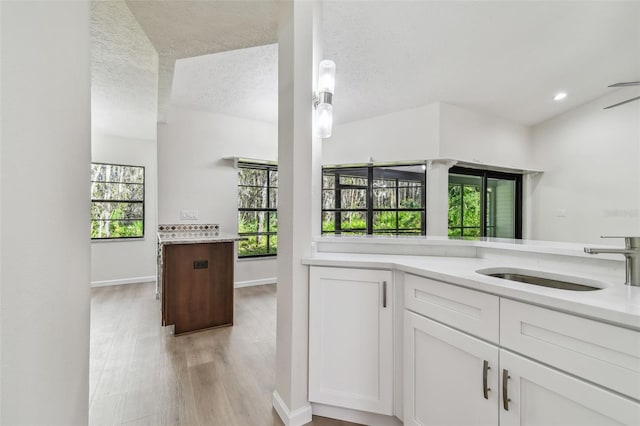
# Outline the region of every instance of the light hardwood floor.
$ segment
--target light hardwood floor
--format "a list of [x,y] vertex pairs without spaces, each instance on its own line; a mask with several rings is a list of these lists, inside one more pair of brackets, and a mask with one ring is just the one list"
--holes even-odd
[[[90,425],[171,425],[278,426],[283,424],[271,406],[271,399],[275,378],[275,317],[276,309],[275,284],[235,289],[235,326],[199,332],[177,337],[171,335],[161,325],[160,302],[154,298],[154,283],[92,288],[91,310],[90,407]],[[311,426],[345,426],[354,424],[314,416]]]

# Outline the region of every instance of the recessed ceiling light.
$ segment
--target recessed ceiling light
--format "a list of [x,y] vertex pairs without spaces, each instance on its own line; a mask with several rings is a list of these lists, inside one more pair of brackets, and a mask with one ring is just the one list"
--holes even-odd
[[560,92],[556,94],[553,99],[556,101],[559,101],[565,99],[567,96],[568,95],[564,92]]

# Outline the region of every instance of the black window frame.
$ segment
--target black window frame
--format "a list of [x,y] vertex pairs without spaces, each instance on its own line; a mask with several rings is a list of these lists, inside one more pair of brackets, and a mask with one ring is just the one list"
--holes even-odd
[[[454,166],[449,169],[449,175],[454,174],[481,177],[480,206],[480,238],[486,238],[488,233],[486,228],[488,228],[486,216],[487,216],[487,183],[488,179],[492,179],[513,180],[515,184],[514,233],[514,239],[522,239],[523,193],[522,174],[491,170],[470,168],[458,166]],[[464,212],[461,215],[461,226],[455,226],[454,229],[461,229],[461,238],[464,238]],[[448,233],[451,228],[448,224]],[[465,205],[462,201],[460,205]]]
[[[271,172],[278,172],[278,165],[275,163],[267,162],[261,163],[255,162],[237,162],[237,170],[242,168],[266,171],[267,181],[266,192],[267,208],[254,208],[240,207],[240,198],[238,198],[238,217],[241,212],[266,212],[267,219],[266,221],[267,231],[245,232],[240,231],[238,222],[238,235],[241,237],[266,236],[266,247],[267,253],[245,254],[240,255],[240,251],[242,240],[238,244],[237,255],[239,259],[262,258],[277,257],[277,242],[275,252],[271,252],[271,237],[274,236],[277,238],[278,231],[271,231],[271,222],[270,218],[271,214],[275,215],[276,225],[278,220],[277,213],[277,205],[278,203],[276,195],[276,204],[273,208],[269,206],[269,202],[272,189],[278,190],[278,185],[275,186],[271,185]],[[238,182],[237,188],[239,193],[241,187],[256,187],[253,185],[245,185],[240,183],[238,170]]]
[[[145,235],[146,217],[146,213],[145,209],[146,203],[146,170],[145,166],[141,166],[128,164],[124,164],[100,162],[91,162],[90,165],[127,167],[139,169],[142,169],[142,183],[125,183],[100,180],[95,180],[91,171],[90,181],[92,189],[91,192],[91,207],[96,203],[111,203],[115,202],[123,204],[142,204],[142,217],[133,219],[108,219],[107,222],[118,221],[123,222],[138,221],[142,221],[142,235],[136,236],[98,237],[91,236],[91,241],[111,241],[116,240],[120,241],[144,239]],[[93,196],[93,183],[107,184],[130,185],[142,185],[142,200],[107,199],[95,199]],[[90,235],[93,228],[93,223],[98,220],[91,217],[91,222]]]
[[[426,185],[427,175],[425,163],[399,163],[397,164],[339,165],[322,167],[321,214],[321,235],[426,235]],[[374,207],[374,190],[378,188],[374,184],[374,180],[395,180],[395,185],[389,187],[395,189],[396,208],[391,208]],[[421,206],[416,208],[399,207],[399,199],[400,181],[421,182]],[[349,209],[342,207],[342,191],[351,189],[366,190],[365,206],[361,208]],[[341,214],[350,212],[357,213],[363,213],[365,217],[365,228],[342,228]],[[374,215],[379,212],[396,212],[395,228],[379,229],[374,229]],[[420,228],[399,228],[399,216],[400,212],[417,212],[421,213]],[[366,179],[366,184],[342,184],[339,176],[346,176]],[[324,192],[334,190],[334,208],[324,208]],[[324,231],[324,218],[326,213],[333,213],[334,231]],[[417,166],[422,168],[421,173],[397,170],[392,167],[410,167]],[[334,183],[333,188],[326,188],[324,184],[326,175],[333,175]],[[419,173],[421,180],[414,179]]]

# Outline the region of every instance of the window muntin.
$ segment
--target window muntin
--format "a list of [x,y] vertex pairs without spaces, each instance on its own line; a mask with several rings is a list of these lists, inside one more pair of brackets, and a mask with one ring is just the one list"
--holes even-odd
[[480,237],[482,233],[481,230],[481,209],[482,177],[457,174],[449,174],[449,197],[448,218],[449,228],[448,235],[458,237]]
[[277,252],[277,197],[278,175],[277,166],[269,164],[238,163],[238,234],[246,239],[238,242],[238,258],[275,256]]
[[425,188],[426,177],[423,164],[413,165],[345,167],[328,167],[323,169],[322,210],[322,234],[359,235],[367,234],[406,235],[426,235]]
[[91,240],[107,240],[129,238],[144,238],[144,218],[145,168],[141,166],[136,166],[102,163],[91,163]]
[[517,174],[454,167],[450,170],[449,179],[448,233],[449,237],[474,238],[483,237],[522,238],[522,176]]

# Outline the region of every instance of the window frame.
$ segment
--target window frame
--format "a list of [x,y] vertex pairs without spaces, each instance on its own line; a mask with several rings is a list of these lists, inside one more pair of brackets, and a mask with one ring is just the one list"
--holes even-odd
[[[267,253],[263,253],[243,255],[240,254],[240,241],[238,245],[237,254],[238,259],[264,258],[277,257],[277,242],[275,252],[270,253],[271,237],[274,236],[277,238],[278,232],[271,231],[271,214],[275,214],[276,228],[278,219],[277,212],[278,208],[277,193],[276,196],[276,207],[268,207],[272,189],[278,190],[278,186],[273,186],[271,179],[271,171],[278,173],[278,167],[277,163],[269,162],[259,162],[239,161],[237,164],[238,174],[237,189],[239,194],[241,187],[257,187],[254,185],[247,185],[241,184],[239,176],[239,169],[243,168],[266,171],[267,181],[266,192],[267,208],[256,208],[240,207],[240,198],[238,194],[238,204],[237,209],[239,218],[240,212],[266,212],[267,220],[266,219],[267,231],[259,232],[240,232],[239,228],[240,224],[238,219],[238,235],[241,237],[266,236],[266,247]],[[278,183],[279,181],[279,173],[278,175]]]
[[[426,235],[426,186],[427,174],[425,164],[420,163],[399,163],[359,165],[335,165],[322,167],[321,212],[321,235],[388,235]],[[379,187],[374,186],[374,180],[395,180],[396,208],[386,208],[374,207],[374,190]],[[399,207],[399,197],[400,181],[408,181],[421,182],[421,206],[414,208]],[[342,208],[342,191],[345,190],[354,189],[366,190],[365,204],[363,208],[350,209]],[[362,212],[365,216],[365,228],[342,228],[342,222],[339,218],[343,212]],[[396,212],[395,228],[381,229],[374,229],[375,215],[379,212]],[[421,212],[420,228],[399,228],[399,216],[400,212]],[[366,179],[366,185],[344,184],[340,183],[340,175],[345,175]],[[417,166],[422,167],[422,180],[415,179],[416,172],[393,170],[392,167],[410,167]],[[324,231],[324,213],[333,213],[334,231]],[[324,192],[334,190],[334,208],[324,208]],[[324,187],[324,179],[325,175],[332,175],[334,179],[334,188],[328,188]],[[375,170],[384,170],[384,176],[378,176]]]
[[[140,240],[145,238],[146,216],[146,167],[136,165],[101,162],[97,162],[91,161],[90,166],[96,165],[111,166],[126,167],[142,169],[142,183],[124,183],[93,180],[92,172],[90,175],[90,184],[92,187],[94,183],[121,184],[128,185],[142,185],[142,200],[123,200],[93,199],[93,190],[91,190],[90,198],[91,206],[95,203],[111,203],[116,202],[126,204],[142,204],[142,217],[139,219],[134,219],[135,221],[142,220],[142,235],[138,236],[99,237],[91,237],[91,242],[104,241],[115,241]],[[115,221],[130,221],[132,220],[114,219],[108,219],[108,222]],[[96,220],[91,217],[90,218],[91,229],[93,229],[93,224]]]
[[[521,239],[522,235],[523,195],[522,174],[483,169],[476,169],[458,166],[454,166],[449,169],[448,175],[452,174],[481,177],[480,206],[480,238],[487,238],[487,208],[488,204],[487,189],[487,185],[488,179],[512,180],[515,184],[515,191],[514,196],[515,200],[514,211],[514,239]],[[462,211],[461,218],[461,226],[455,226],[454,229],[461,229],[461,236],[458,238],[464,238],[464,214]],[[448,224],[447,235],[451,228]]]

